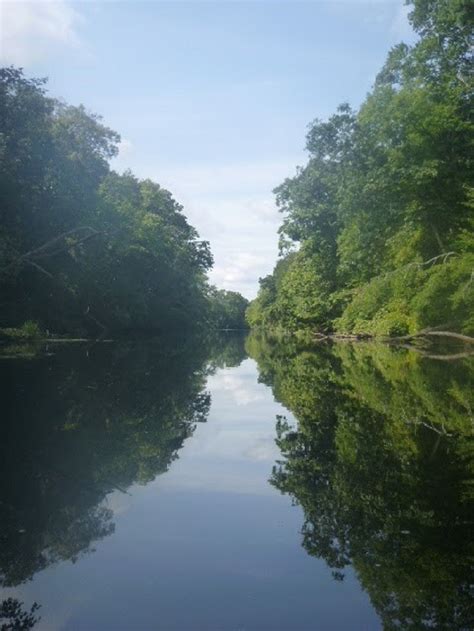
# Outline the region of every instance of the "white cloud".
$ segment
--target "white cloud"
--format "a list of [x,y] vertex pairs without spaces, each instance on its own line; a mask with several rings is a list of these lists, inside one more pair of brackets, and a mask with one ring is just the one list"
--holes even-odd
[[0,61],[7,64],[26,65],[45,59],[57,53],[59,49],[68,48],[78,49],[82,46],[77,29],[82,20],[81,15],[64,0],[48,1],[24,2],[16,0],[0,0]]
[[210,274],[211,282],[224,289],[238,291],[251,298],[256,295],[259,277],[267,275],[273,269],[278,253],[278,237],[277,230],[282,218],[271,199],[256,197],[252,199],[224,199],[215,203],[213,207],[193,207],[189,215],[191,222],[197,226],[203,237],[209,239],[215,260],[214,267]]
[[214,267],[210,274],[211,282],[221,288],[237,291],[252,299],[258,291],[258,278],[271,272],[278,256],[278,228],[283,218],[276,207],[272,190],[286,178],[296,172],[296,165],[305,160],[302,154],[278,161],[267,161],[174,167],[156,165],[137,169],[142,175],[150,177],[172,192],[176,199],[184,205],[185,213],[191,224],[195,226],[202,238],[210,241],[215,263]]
[[279,225],[281,222],[282,218],[273,200],[274,199],[254,199],[249,201],[247,207],[254,217],[264,222]]
[[219,287],[229,290],[237,290],[242,292],[247,295],[256,293],[258,277],[268,274],[275,262],[276,256],[276,247],[265,256],[249,252],[244,252],[240,251],[235,254],[231,252],[221,255],[210,275],[211,281]]
[[243,454],[250,460],[257,462],[268,462],[273,464],[280,455],[279,451],[275,444],[275,438],[274,433],[269,433],[268,435],[255,438],[254,443]]
[[222,390],[229,394],[237,406],[246,406],[264,399],[264,393],[258,389],[249,387],[249,382],[245,375],[243,375],[232,369],[227,370],[221,370],[213,379],[211,383],[214,389]]

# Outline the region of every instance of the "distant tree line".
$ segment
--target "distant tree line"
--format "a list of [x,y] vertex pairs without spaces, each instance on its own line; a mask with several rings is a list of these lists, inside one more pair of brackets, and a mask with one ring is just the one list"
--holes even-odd
[[41,328],[63,333],[74,332],[99,334],[103,331],[156,330],[204,325],[223,326],[235,325],[238,315],[232,311],[231,302],[242,312],[239,301],[220,293],[209,285],[207,274],[213,263],[209,245],[186,220],[182,207],[169,192],[150,180],[139,180],[130,171],[119,174],[110,169],[109,161],[118,153],[119,135],[104,125],[100,117],[90,113],[82,106],[71,106],[47,96],[44,79],[28,79],[20,68],[0,68],[0,327],[16,327],[27,321],[37,321]]
[[473,5],[465,0],[411,0],[410,22],[419,37],[415,46],[395,45],[368,96],[357,112],[345,103],[325,122],[314,120],[307,135],[308,163],[275,190],[277,203],[284,216],[280,231],[281,256],[272,274],[260,280],[260,292],[247,311],[247,321],[254,327],[401,335],[437,325],[474,334],[474,236],[472,142],[474,128],[472,95]]
[[211,291],[211,319],[217,328],[222,329],[241,329],[248,328],[245,318],[246,310],[250,302],[239,293],[234,291],[220,290],[213,288]]

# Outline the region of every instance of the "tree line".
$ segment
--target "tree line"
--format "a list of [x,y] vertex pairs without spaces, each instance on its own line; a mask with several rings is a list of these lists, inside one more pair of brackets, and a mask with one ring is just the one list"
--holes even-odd
[[419,38],[412,47],[402,43],[392,49],[368,96],[357,111],[343,103],[329,120],[312,122],[306,138],[309,161],[275,190],[277,205],[285,217],[279,230],[281,255],[272,274],[260,280],[260,291],[246,313],[250,326],[289,330],[308,329],[329,332],[401,335],[439,326],[474,334],[474,237],[472,143],[474,126],[472,116],[472,83],[473,5],[465,0],[407,0],[411,6],[410,21]]
[[100,117],[87,111],[83,106],[72,106],[47,95],[44,79],[28,79],[20,68],[0,68],[0,327],[17,327],[28,321],[37,322],[41,328],[63,333],[101,334],[105,331],[163,330],[204,326],[238,328],[243,325],[246,300],[234,292],[218,290],[210,285],[207,274],[213,263],[209,242],[202,240],[183,214],[183,208],[167,190],[151,180],[140,180],[129,171],[119,174],[111,169],[109,161],[118,154],[120,135],[104,125]]

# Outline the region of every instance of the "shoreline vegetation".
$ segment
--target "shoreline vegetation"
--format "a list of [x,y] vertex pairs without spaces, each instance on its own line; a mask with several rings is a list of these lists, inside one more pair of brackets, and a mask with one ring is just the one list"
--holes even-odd
[[[154,337],[159,338],[162,333],[157,333],[140,331],[140,335],[119,335],[114,338],[106,337],[72,337],[68,335],[46,333],[34,322],[27,322],[22,327],[0,328],[0,343],[12,341],[23,342],[38,341],[52,343],[71,342],[86,342],[97,341],[109,342],[136,337],[143,337],[147,339]],[[474,344],[474,337],[450,331],[431,329],[427,329],[415,333],[396,337],[366,333],[353,334],[335,333],[324,333],[312,331],[300,331],[306,338],[310,338],[314,342],[321,342],[326,340],[341,341],[345,340],[352,341],[364,341],[368,340],[391,343],[408,342],[415,340],[425,340],[431,337],[451,339],[470,344]],[[227,327],[225,328],[214,328],[210,331],[217,333],[244,333],[249,331],[249,327]],[[298,332],[279,330],[278,333],[292,335],[298,335]]]
[[18,341],[39,338],[42,330],[47,337],[83,339],[109,338],[126,333],[134,335],[174,331],[200,331],[212,328],[232,328],[246,326],[244,316],[248,301],[237,292],[217,289],[209,281],[208,273],[214,263],[209,243],[202,239],[184,215],[184,209],[166,189],[149,179],[141,180],[128,171],[117,173],[111,167],[111,161],[119,153],[120,135],[103,124],[101,118],[81,106],[72,106],[48,96],[45,79],[27,78],[21,68],[5,67],[0,69],[0,327],[0,337]]
[[327,121],[313,120],[306,137],[307,163],[275,189],[277,204],[283,215],[280,233],[280,256],[271,275],[261,278],[258,297],[250,303],[246,317],[251,328],[320,332],[313,337],[360,338],[372,337],[404,341],[441,334],[442,330],[471,344],[474,332],[474,172],[472,168],[473,109],[472,46],[472,8],[462,0],[411,0],[410,23],[419,37],[414,45],[400,44],[391,49],[370,93],[357,111],[344,102]]
[[472,139],[474,135],[472,76],[472,27],[470,6],[463,0],[411,0],[410,21],[419,38],[413,46],[401,43],[392,49],[369,94],[357,111],[344,102],[327,121],[312,121],[306,139],[309,162],[274,190],[283,219],[280,229],[280,255],[272,274],[260,279],[259,293],[251,303],[237,292],[220,290],[210,284],[208,274],[214,262],[210,246],[187,221],[183,207],[155,181],[138,179],[129,170],[119,174],[111,168],[111,160],[119,154],[120,136],[82,105],[74,107],[47,95],[44,79],[31,79],[15,66],[0,69],[0,338],[20,342],[37,338],[86,340],[187,331],[203,334],[212,329],[250,329],[308,335],[314,339],[372,339],[407,344],[443,336],[471,344],[474,336],[474,171],[472,167]]
[[[474,338],[448,331],[434,330],[421,331],[415,334],[397,337],[379,336],[367,334],[348,335],[344,334],[327,334],[304,331],[293,332],[289,331],[266,332],[258,329],[238,328],[211,329],[205,333],[207,339],[224,334],[245,334],[260,335],[264,338],[278,340],[290,339],[310,349],[314,349],[322,344],[377,344],[415,352],[428,359],[444,361],[454,361],[474,356]],[[167,338],[160,334],[121,335],[113,337],[103,336],[97,338],[91,337],[73,337],[66,335],[47,334],[39,329],[36,323],[29,322],[19,328],[0,329],[0,359],[32,359],[52,350],[49,346],[56,347],[72,345],[92,345],[137,342],[150,339],[167,344]],[[195,337],[191,332],[191,338]]]

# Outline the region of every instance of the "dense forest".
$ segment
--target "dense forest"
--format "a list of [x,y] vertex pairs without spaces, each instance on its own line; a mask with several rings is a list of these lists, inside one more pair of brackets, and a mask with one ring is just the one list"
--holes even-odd
[[294,414],[296,423],[280,416],[277,421],[277,441],[282,457],[273,468],[270,482],[283,493],[287,494],[303,509],[302,544],[308,554],[323,559],[332,570],[335,580],[344,580],[347,568],[352,567],[378,614],[385,630],[427,631],[431,629],[449,631],[471,629],[474,612],[472,599],[473,509],[472,364],[468,357],[451,364],[448,372],[444,361],[428,361],[419,353],[376,343],[321,345],[311,349],[287,340],[283,345],[254,331],[246,341],[247,351],[258,363],[261,381],[272,387],[275,398]]
[[213,263],[209,243],[199,239],[198,233],[186,220],[182,207],[169,192],[150,180],[139,180],[130,171],[119,175],[110,168],[110,161],[118,152],[120,136],[82,106],[71,106],[46,95],[45,80],[27,78],[20,68],[0,68],[0,327],[19,327],[26,322],[25,335],[33,334],[37,328],[62,333],[100,334],[106,331],[155,330],[193,328],[201,325],[225,328],[239,328],[243,325],[246,300],[236,293],[216,289],[209,284],[207,274]]
[[472,143],[474,129],[471,74],[473,5],[465,0],[411,0],[410,22],[419,37],[413,47],[401,43],[391,50],[373,88],[358,111],[343,103],[329,120],[312,122],[306,140],[309,162],[275,190],[277,203],[284,216],[279,232],[281,256],[271,275],[261,279],[259,293],[246,312],[250,326],[290,330],[308,329],[326,332],[390,335],[403,335],[436,326],[470,334],[474,333],[474,238]]

